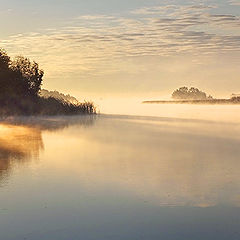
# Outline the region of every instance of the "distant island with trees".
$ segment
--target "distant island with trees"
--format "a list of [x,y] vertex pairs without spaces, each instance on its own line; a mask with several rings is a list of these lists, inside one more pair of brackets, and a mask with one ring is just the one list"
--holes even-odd
[[214,98],[210,95],[209,95],[202,91],[197,88],[191,87],[192,88],[184,87],[180,87],[180,88],[174,91],[171,96],[173,100],[166,101],[162,100],[150,101],[145,101],[142,103],[151,104],[240,104],[240,95],[234,94],[232,94],[232,97],[228,99],[220,99]]
[[21,115],[25,116],[34,115],[65,115],[88,114],[96,114],[96,108],[92,102],[80,102],[75,98],[69,95],[65,95],[56,91],[50,91],[41,89],[44,73],[43,69],[40,69],[38,63],[29,61],[31,60],[22,56],[16,56],[13,60],[7,55],[6,50],[0,49],[0,117],[5,116],[10,116]]

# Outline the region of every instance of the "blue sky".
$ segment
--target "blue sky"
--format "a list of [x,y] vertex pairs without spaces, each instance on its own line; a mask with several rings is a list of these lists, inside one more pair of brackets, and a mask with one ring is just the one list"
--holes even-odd
[[239,7],[229,4],[230,1],[222,0],[202,1],[164,0],[120,0],[86,0],[32,0],[7,0],[9,1],[0,0],[1,6],[0,25],[3,30],[2,35],[3,35],[25,31],[31,31],[37,28],[52,26],[57,26],[66,20],[80,15],[93,14],[115,14],[126,13],[134,9],[145,7],[173,4],[184,5],[198,3],[217,4],[218,8],[214,9],[213,12],[221,14],[231,14],[238,15],[240,14]]
[[72,0],[20,0],[0,0],[1,5],[0,14],[0,43],[12,56],[22,54],[38,61],[45,71],[45,82],[44,87],[51,89],[57,89],[79,96],[83,95],[91,96],[111,94],[116,95],[122,94],[137,95],[155,95],[166,94],[173,89],[182,85],[192,85],[221,94],[227,94],[236,90],[240,91],[239,71],[240,55],[240,0],[198,1],[168,0],[163,1],[157,0],[90,0],[86,1]]

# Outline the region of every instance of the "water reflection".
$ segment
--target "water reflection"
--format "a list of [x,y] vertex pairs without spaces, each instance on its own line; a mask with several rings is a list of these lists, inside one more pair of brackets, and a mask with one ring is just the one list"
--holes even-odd
[[63,118],[65,117],[53,118],[47,117],[43,118],[19,117],[20,118],[14,117],[16,118],[9,118],[5,119],[0,122],[0,181],[2,176],[6,175],[9,170],[13,167],[18,164],[22,164],[30,161],[33,159],[35,160],[39,158],[39,153],[44,149],[44,145],[42,137],[42,133],[45,131],[56,131],[61,130],[70,126],[77,125],[88,126],[92,125],[94,121],[94,117],[71,117]]
[[44,162],[51,162],[55,169],[61,169],[74,175],[83,183],[85,188],[99,191],[107,186],[112,185],[117,189],[127,190],[145,201],[149,201],[155,204],[165,206],[191,206],[206,207],[220,205],[240,206],[240,177],[239,173],[240,163],[239,158],[240,152],[239,143],[240,129],[238,124],[231,123],[227,124],[207,121],[144,117],[134,117],[102,115],[98,117],[37,118],[30,118],[8,119],[0,125],[0,168],[1,174],[7,173],[13,166],[39,158],[39,153],[46,147]]
[[4,174],[6,171],[10,169],[12,164],[16,161],[16,162],[21,163],[25,162],[33,158],[37,158],[41,149],[43,149],[43,143],[41,133],[39,129],[26,126],[16,126],[8,124],[0,124],[0,174]]
[[[0,124],[0,163],[2,171],[0,181],[0,239],[9,240],[29,239],[33,240],[66,239],[102,240],[109,239],[117,240],[128,239],[170,240],[203,239],[234,240],[240,237],[239,215],[240,207],[240,177],[239,173],[240,163],[239,159],[240,125],[236,123],[222,123],[207,121],[182,120],[170,118],[155,118],[100,115],[95,118],[32,118],[9,119]],[[1,184],[4,175],[8,174],[6,184]],[[18,171],[11,171],[19,165],[24,166]],[[36,165],[30,159],[39,159]]]
[[[54,139],[58,136],[46,136],[46,140],[52,138],[48,144],[52,149],[48,149],[48,159],[58,159],[52,162],[59,168],[76,175],[89,189],[94,188],[94,191],[99,191],[107,186],[114,185],[114,189],[123,189],[129,191],[145,201],[149,201],[155,204],[165,206],[191,206],[206,207],[218,205],[229,205],[240,206],[240,178],[239,171],[240,165],[239,158],[240,152],[239,143],[240,129],[238,124],[227,124],[204,121],[195,121],[161,118],[152,118],[101,116],[96,122],[95,126],[89,129],[78,129],[72,126],[62,135],[66,141],[54,144]],[[64,148],[73,149],[66,153]],[[56,154],[56,148],[60,150]]]

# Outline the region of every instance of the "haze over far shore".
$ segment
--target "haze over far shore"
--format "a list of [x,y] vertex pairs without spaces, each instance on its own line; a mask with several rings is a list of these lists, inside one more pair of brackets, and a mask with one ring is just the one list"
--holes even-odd
[[88,99],[95,101],[121,97],[136,97],[142,100],[154,98],[158,99],[167,96],[178,86],[186,85],[199,87],[219,98],[228,98],[231,94],[240,92],[240,70],[239,66],[240,58],[240,6],[238,1],[220,1],[214,0],[201,2],[197,1],[183,0],[164,1],[152,0],[113,1],[107,0],[102,1],[94,0],[87,1],[61,0],[60,4],[56,4],[56,0],[30,2],[26,0],[10,0],[1,3],[0,26],[3,32],[0,39],[1,45],[12,56],[21,54],[37,62],[45,71],[44,89],[55,90],[77,97],[79,100]]

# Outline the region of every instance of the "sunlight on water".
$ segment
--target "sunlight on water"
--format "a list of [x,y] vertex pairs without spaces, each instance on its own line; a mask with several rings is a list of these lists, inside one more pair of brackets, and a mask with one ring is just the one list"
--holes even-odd
[[[54,118],[22,118],[6,120],[0,124],[0,236],[5,240],[29,239],[33,240],[54,239],[97,239],[130,239],[177,239],[181,240],[190,239],[231,239],[239,233],[240,181],[239,169],[240,165],[239,157],[240,125],[236,122],[216,121],[182,118],[143,117],[116,115],[99,115],[101,116]],[[223,234],[222,230],[226,222],[234,222]],[[174,225],[175,232],[170,231]]]
[[[240,130],[239,126],[199,122],[171,121],[159,119],[154,120],[110,117],[106,116],[97,120],[94,127],[90,129],[80,128],[70,128],[62,133],[63,140],[56,140],[56,135],[44,134],[45,144],[51,148],[46,150],[45,157],[52,160],[52,164],[60,168],[73,173],[90,188],[89,183],[94,183],[94,187],[98,189],[109,184],[114,184],[116,189],[122,188],[131,191],[147,200],[159,205],[169,205],[212,206],[220,204],[240,205],[239,196],[240,191],[235,192],[236,189],[240,189],[240,178],[238,171],[240,164],[237,157],[240,153],[238,147]],[[232,182],[235,186],[232,194],[228,187]]]
[[0,171],[7,170],[12,163],[12,159],[18,161],[16,162],[29,160],[38,158],[39,152],[43,147],[43,144],[40,129],[34,128],[27,126],[21,126],[6,124],[1,124],[0,127]]

